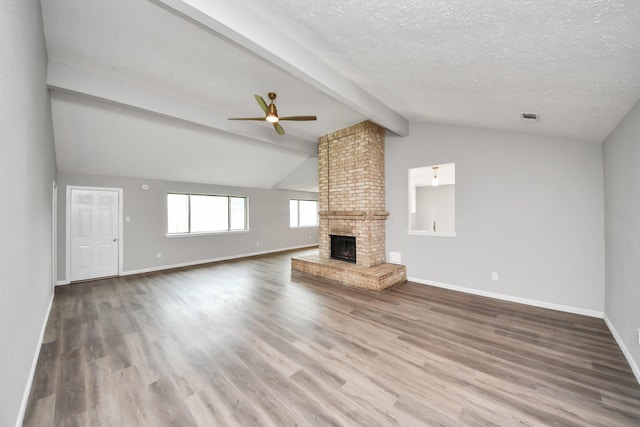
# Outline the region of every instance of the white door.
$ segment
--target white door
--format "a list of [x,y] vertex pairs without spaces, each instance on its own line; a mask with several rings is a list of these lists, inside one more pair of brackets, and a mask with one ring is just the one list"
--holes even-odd
[[119,243],[118,239],[119,215],[119,195],[118,191],[102,190],[89,190],[71,189],[71,222],[70,226],[71,272],[70,281],[84,280],[103,277],[118,275],[118,265]]

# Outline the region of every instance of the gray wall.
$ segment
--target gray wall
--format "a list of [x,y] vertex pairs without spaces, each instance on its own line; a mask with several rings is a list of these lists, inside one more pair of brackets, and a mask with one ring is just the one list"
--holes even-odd
[[2,276],[0,287],[0,394],[0,426],[13,426],[20,415],[22,398],[27,387],[34,358],[37,354],[39,341],[52,294],[52,183],[55,177],[55,163],[49,98],[46,86],[46,59],[39,0],[2,0],[0,5],[0,199],[3,203],[0,219],[0,234],[2,238],[0,249],[0,269]]
[[[386,230],[387,251],[400,251],[410,277],[479,291],[602,313],[604,308],[604,208],[602,158],[601,144],[558,138],[443,125],[413,124],[410,137],[402,138],[388,135],[386,142],[386,192],[387,208],[390,212]],[[408,208],[407,169],[451,162],[456,162],[456,238],[413,235],[407,235]],[[491,281],[491,272],[499,273],[499,281]]]
[[[226,258],[267,251],[318,244],[318,227],[294,229],[289,229],[289,199],[295,198],[308,199],[317,199],[317,193],[277,190],[256,189],[131,178],[58,173],[58,277],[60,281],[68,280],[65,276],[66,214],[66,185],[122,188],[124,196],[124,217],[130,217],[131,221],[123,223],[124,272],[142,270],[212,259]],[[166,237],[166,192],[179,192],[247,196],[249,209],[249,231],[245,232],[183,237]],[[151,187],[146,192],[140,188],[144,182]],[[162,253],[162,258],[157,257],[158,252]]]
[[640,100],[607,138],[604,143],[605,211],[606,249],[606,283],[605,314],[626,348],[627,354],[635,362],[636,376],[640,379],[640,349],[637,328],[640,328]]

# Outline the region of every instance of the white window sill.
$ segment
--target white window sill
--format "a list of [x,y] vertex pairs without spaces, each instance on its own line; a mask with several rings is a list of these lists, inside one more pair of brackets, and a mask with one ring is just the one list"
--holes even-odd
[[436,232],[424,230],[408,230],[407,233],[411,235],[420,235],[438,237],[456,237],[456,232]]
[[213,232],[208,232],[186,233],[173,233],[169,234],[169,233],[165,234],[165,237],[170,238],[194,237],[203,236],[219,235],[232,234],[241,233],[245,233],[249,232],[249,229],[245,229],[243,230],[217,231]]

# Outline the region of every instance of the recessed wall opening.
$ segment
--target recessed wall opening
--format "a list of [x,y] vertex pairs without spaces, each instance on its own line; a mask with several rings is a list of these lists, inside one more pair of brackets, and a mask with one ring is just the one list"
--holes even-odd
[[409,169],[409,234],[419,234],[455,237],[455,164],[451,163],[441,164]]
[[330,235],[331,241],[331,258],[353,263],[356,263],[356,241],[355,237],[350,236]]

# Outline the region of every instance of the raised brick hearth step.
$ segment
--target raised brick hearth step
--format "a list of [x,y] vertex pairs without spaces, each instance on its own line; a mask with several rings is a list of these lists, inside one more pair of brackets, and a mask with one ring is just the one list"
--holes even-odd
[[369,290],[377,292],[381,292],[406,281],[406,267],[402,265],[384,263],[373,267],[365,267],[342,261],[320,258],[319,256],[312,255],[291,259],[291,266],[293,270],[325,278],[339,283],[343,285]]

